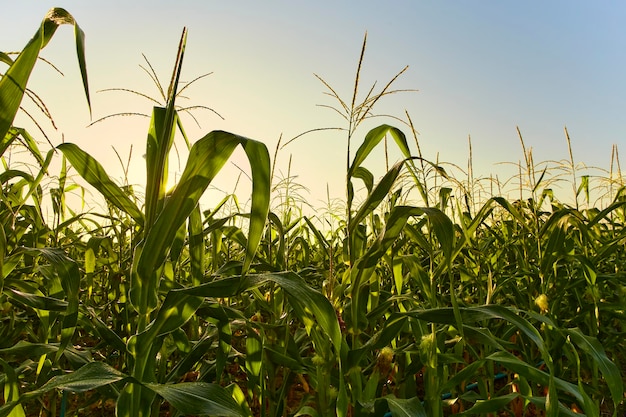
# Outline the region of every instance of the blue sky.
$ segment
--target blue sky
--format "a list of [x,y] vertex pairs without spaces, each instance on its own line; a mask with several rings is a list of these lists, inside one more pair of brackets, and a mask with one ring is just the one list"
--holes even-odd
[[[157,97],[157,89],[139,65],[145,65],[141,53],[145,54],[163,81],[167,85],[183,25],[190,30],[182,78],[189,80],[208,72],[214,73],[188,89],[189,100],[180,104],[210,106],[226,119],[222,120],[206,110],[194,113],[202,126],[198,129],[191,118],[183,118],[192,141],[215,129],[223,129],[264,141],[272,153],[280,135],[285,141],[309,129],[346,126],[334,112],[317,105],[335,105],[313,73],[323,77],[345,100],[349,100],[363,35],[368,32],[368,44],[362,73],[363,93],[375,80],[380,88],[407,64],[409,69],[398,81],[395,88],[420,90],[387,97],[375,112],[403,117],[406,109],[415,123],[424,157],[467,167],[469,135],[472,140],[475,176],[511,175],[510,167],[500,163],[524,160],[515,126],[520,128],[527,146],[533,148],[535,161],[568,159],[563,127],[568,126],[576,161],[609,169],[612,144],[623,147],[625,142],[626,75],[626,5],[618,1],[411,1],[307,2],[285,1],[123,1],[94,2],[62,1],[28,1],[13,5],[0,30],[0,50],[19,51],[35,31],[46,11],[53,6],[65,7],[73,15],[87,35],[87,61],[92,93],[94,120],[115,112],[150,112],[152,103],[125,93],[95,93],[105,88],[129,88]],[[112,147],[126,160],[132,144],[131,181],[141,183],[147,119],[136,117],[112,118],[91,127],[77,71],[71,29],[62,27],[43,54],[66,74],[63,78],[42,63],[34,72],[31,87],[44,99],[57,121],[58,131],[50,130],[52,143],[76,142],[103,162],[118,179],[123,173]],[[328,185],[332,197],[344,197],[345,135],[337,132],[320,132],[304,136],[278,153],[278,166],[284,176],[290,156],[295,180],[311,190],[306,196],[315,207],[321,205]],[[232,165],[216,185],[231,192],[238,170]],[[382,118],[373,120],[355,135],[358,142],[374,124],[395,121]],[[382,148],[371,169],[381,175]],[[245,170],[245,160],[241,152],[233,161]],[[182,170],[175,157],[171,167],[173,176]]]

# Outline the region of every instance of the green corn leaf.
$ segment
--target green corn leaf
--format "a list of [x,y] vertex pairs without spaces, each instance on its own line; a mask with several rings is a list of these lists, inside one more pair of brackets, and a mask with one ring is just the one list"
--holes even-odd
[[189,246],[189,254],[191,270],[191,276],[193,285],[199,285],[202,281],[205,270],[204,243],[204,238],[201,213],[199,204],[192,212],[189,218],[188,226]]
[[4,392],[3,392],[5,404],[0,409],[0,416],[19,417],[25,417],[25,413],[23,408],[19,402],[20,398],[19,389],[19,381],[14,368],[8,363],[2,359],[0,359],[0,364],[3,368],[5,377],[4,386]]
[[259,383],[259,379],[261,375],[263,355],[263,344],[259,337],[253,333],[251,328],[249,328],[248,333],[245,339],[246,352],[245,361],[245,366],[249,387],[253,387]]
[[620,371],[616,365],[608,357],[601,343],[596,338],[590,337],[584,334],[577,328],[573,328],[564,330],[570,337],[573,343],[589,356],[592,361],[597,365],[603,376],[611,393],[612,398],[615,406],[622,401],[624,389]]
[[9,271],[5,272],[4,268],[5,258],[8,252],[7,245],[6,232],[5,234],[4,226],[0,226],[0,294],[2,294],[4,289],[4,282],[5,278],[8,274]]
[[187,38],[187,29],[183,28],[170,84],[167,92],[166,107],[154,107],[147,140],[146,159],[147,174],[146,195],[146,226],[148,230],[152,227],[163,206],[167,181],[168,159],[170,150],[174,140],[175,126],[180,126],[183,136],[187,139],[175,109],[175,104]]
[[312,289],[296,274],[292,272],[287,272],[279,274],[263,274],[262,277],[278,284],[287,293],[290,305],[293,307],[300,320],[304,323],[306,327],[310,327],[315,323],[319,325],[329,338],[336,351],[339,352],[342,340],[341,332],[335,311],[329,300],[319,292]]
[[182,376],[193,369],[196,364],[200,361],[207,351],[211,350],[215,340],[215,336],[211,336],[209,337],[205,337],[195,342],[192,347],[170,372],[167,376],[164,382],[171,383],[180,380]]
[[294,417],[308,416],[313,417],[320,417],[316,409],[310,406],[302,406],[304,407],[300,408],[296,414],[294,414]]
[[376,401],[380,401],[382,400],[387,402],[389,409],[394,417],[427,417],[427,413],[418,397],[414,397],[409,399],[405,399],[397,398],[393,395],[389,395]]
[[[458,308],[463,324],[471,324],[485,320],[497,318],[506,320],[514,325],[535,343],[548,366],[552,365],[550,354],[540,333],[530,322],[519,315],[512,309],[497,305],[485,305],[469,308]],[[453,309],[452,307],[425,310],[407,312],[406,314],[420,319],[437,323],[456,325]]]
[[96,331],[98,336],[103,340],[111,347],[123,353],[126,349],[126,345],[120,336],[105,323],[100,319],[99,315],[100,313],[90,308],[88,310],[91,317],[91,322],[89,323]]
[[178,184],[145,239],[144,244],[136,256],[137,262],[131,275],[131,301],[142,314],[154,309],[157,304],[157,290],[158,280],[155,275],[157,270],[164,262],[170,247],[178,230],[184,223],[197,205],[200,198],[210,183],[227,161],[237,145],[242,145],[247,155],[252,169],[252,201],[244,271],[248,269],[261,238],[269,209],[270,187],[270,172],[269,153],[263,143],[222,131],[213,131],[193,145],[184,171]]
[[6,295],[11,299],[26,306],[39,310],[52,311],[65,311],[68,306],[68,302],[66,301],[40,295],[23,292],[8,287],[4,289]]
[[231,297],[240,294],[244,291],[257,287],[265,282],[270,281],[279,285],[288,296],[289,302],[300,319],[309,329],[315,324],[319,325],[330,339],[338,353],[341,346],[342,338],[341,332],[335,311],[329,300],[319,292],[309,287],[301,277],[293,272],[263,274],[232,277],[215,281],[191,288],[176,291],[190,295],[206,297]]
[[402,167],[406,161],[403,160],[395,164],[383,177],[373,190],[369,189],[369,193],[365,202],[361,206],[350,222],[350,232],[352,233],[357,225],[367,216],[374,211],[374,210],[388,195],[401,171]]
[[266,354],[273,364],[285,367],[292,371],[297,372],[302,372],[304,368],[300,357],[296,355],[289,355],[289,352],[285,353],[279,351],[271,348],[267,346],[263,347],[263,352]]
[[121,381],[129,377],[103,362],[90,362],[73,372],[54,377],[40,388],[27,394],[28,398],[38,396],[53,389],[60,389],[75,392],[83,392]]
[[7,64],[9,66],[11,66],[12,65],[14,61],[13,60],[9,55],[5,53],[0,51],[0,62]]
[[43,168],[44,166],[44,159],[39,149],[37,142],[25,129],[13,126],[9,130],[8,134],[4,137],[6,142],[0,142],[0,156],[6,148],[12,141],[18,137],[21,137],[26,147],[29,152],[35,159],[39,165]]
[[274,213],[269,211],[268,219],[271,223],[275,229],[277,233],[278,245],[274,244],[275,240],[270,243],[272,252],[272,256],[275,256],[275,265],[277,269],[285,269],[285,235],[286,231],[279,217]]
[[382,139],[388,134],[392,136],[405,158],[410,158],[411,154],[404,133],[397,128],[384,124],[373,129],[368,132],[363,142],[357,151],[347,174],[349,179],[355,176],[355,173],[371,152]]
[[104,168],[100,163],[73,143],[65,143],[58,146],[57,149],[61,150],[66,158],[82,177],[86,181],[100,192],[107,201],[116,207],[130,215],[139,225],[143,225],[144,221],[143,214],[136,205],[122,189],[110,179]]
[[173,332],[185,324],[190,319],[202,302],[202,298],[198,297],[190,296],[180,291],[173,290],[169,291],[163,303],[158,310],[156,317],[150,324],[143,333],[137,334],[138,342],[144,345],[148,344],[152,344],[155,338]]
[[[20,106],[28,80],[38,58],[40,50],[46,46],[60,25],[69,24],[74,26],[78,59],[83,81],[84,90],[89,104],[89,95],[84,48],[84,34],[72,16],[62,8],[53,8],[46,15],[36,33],[12,64],[0,80],[0,139],[5,139]],[[2,155],[8,144],[3,141],[0,155]]]
[[[78,266],[72,259],[68,258],[62,250],[54,248],[29,248],[26,252],[32,255],[41,255],[51,264],[59,278],[66,297],[67,305],[64,314],[61,332],[61,343],[56,355],[56,359],[58,360],[66,347],[70,342],[74,334],[78,318],[79,296],[80,274]],[[28,297],[28,301],[36,301],[32,297]],[[37,301],[51,301],[38,299]]]
[[490,413],[495,413],[505,409],[508,404],[515,399],[519,397],[519,393],[512,393],[504,395],[493,398],[485,400],[479,400],[470,408],[464,412],[458,414],[461,416],[473,416],[485,414]]
[[[558,403],[558,410],[559,416],[570,417],[581,417],[582,414],[574,412],[569,408],[565,406],[561,403]],[[540,397],[531,397],[527,398],[528,402],[533,404],[539,408],[539,409],[546,410],[546,403],[547,401],[545,395]]]
[[368,170],[365,168],[361,166],[354,170],[353,175],[354,178],[358,178],[362,180],[363,180],[364,183],[369,194],[372,190],[374,185],[374,177],[372,173]]
[[[525,362],[508,352],[500,351],[490,355],[486,358],[499,364],[511,371],[519,374],[528,380],[542,385],[550,388],[551,378],[550,374],[538,369],[534,364],[530,364]],[[579,390],[578,386],[553,376],[553,389],[562,391],[575,398],[580,404],[584,404],[584,399]],[[553,396],[552,400],[558,403],[558,399]]]
[[451,219],[438,209],[426,207],[395,206],[390,213],[386,223],[384,232],[369,249],[367,253],[363,256],[360,267],[371,267],[375,265],[397,238],[404,229],[409,217],[426,215],[430,221],[434,232],[438,239],[444,254],[450,261],[453,255],[454,241],[454,228]]
[[224,388],[216,384],[212,384],[201,382],[185,382],[187,383],[169,384],[146,384],[145,386],[153,391],[166,400],[180,412],[185,415],[202,415],[232,417],[247,417],[241,408]]
[[507,200],[501,197],[494,197],[491,199],[497,203],[505,209],[518,221],[519,225],[525,229],[529,233],[533,233],[529,226],[527,222],[517,208]]
[[609,217],[609,215],[618,209],[626,206],[626,201],[616,201],[596,214],[590,222],[588,223],[587,228],[590,229],[596,226],[596,224],[600,223]]
[[75,331],[78,319],[80,276],[80,272],[77,264],[71,259],[66,256],[62,251],[58,250],[51,251],[41,249],[43,256],[54,266],[61,281],[61,284],[65,293],[68,305],[63,318],[61,333],[61,343],[56,355],[57,362],[65,349],[70,343]]
[[[481,359],[468,364],[461,370],[442,384],[439,388],[440,395],[441,394],[448,392],[455,388],[467,383],[467,381],[472,381],[479,373],[480,368],[484,366],[485,361]],[[462,390],[466,389],[463,385]]]
[[174,140],[175,131],[172,127],[178,119],[176,112],[168,112],[168,108],[158,107],[154,107],[152,114],[147,138],[146,159],[146,201],[145,205],[146,217],[146,227],[150,228],[154,223],[163,206],[166,191],[167,181],[168,155]]

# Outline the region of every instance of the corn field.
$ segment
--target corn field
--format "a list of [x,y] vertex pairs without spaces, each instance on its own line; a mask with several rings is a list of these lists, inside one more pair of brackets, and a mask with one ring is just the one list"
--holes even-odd
[[[380,90],[373,88],[360,100],[359,77],[366,44],[364,39],[352,97],[343,99],[320,77],[334,104],[328,106],[344,119],[346,163],[345,200],[310,217],[303,209],[297,183],[276,179],[271,154],[264,143],[224,131],[212,131],[198,139],[185,136],[177,102],[187,34],[183,31],[164,106],[153,107],[145,147],[146,183],[140,192],[110,177],[105,166],[74,143],[49,144],[36,132],[13,125],[25,102],[35,103],[44,119],[50,114],[27,83],[41,52],[61,24],[73,26],[86,104],[91,107],[83,31],[65,9],[52,9],[20,54],[0,53],[0,193],[0,387],[0,416],[226,416],[399,417],[459,415],[474,416],[624,416],[624,371],[626,367],[626,194],[616,146],[605,176],[581,175],[572,155],[558,167],[535,162],[520,133],[524,160],[512,182],[519,198],[510,198],[493,179],[474,178],[471,169],[459,176],[443,163],[424,159],[409,114],[364,132],[362,127],[379,101],[387,99],[403,69]],[[201,198],[239,146],[248,157],[251,191],[244,206],[232,194],[209,208]],[[176,139],[190,151],[182,174],[173,188],[167,189],[168,158]],[[384,146],[402,154],[378,179],[365,165]],[[82,211],[68,203],[67,197],[84,187],[100,195],[100,210]]]

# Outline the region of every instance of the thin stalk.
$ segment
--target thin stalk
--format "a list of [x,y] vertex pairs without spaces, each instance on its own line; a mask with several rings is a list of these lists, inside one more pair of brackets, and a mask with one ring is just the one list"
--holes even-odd
[[574,160],[570,137],[566,126],[564,130],[567,142],[568,149],[570,161],[570,168],[572,176],[572,184],[574,193],[575,203],[575,207],[578,212],[579,209],[578,194],[579,194],[578,190],[576,172],[576,168]]
[[468,162],[468,174],[467,172],[468,180],[468,193],[470,193],[469,197],[469,201],[467,203],[467,209],[471,216],[470,201],[473,206],[475,199],[473,194],[474,192],[474,185],[473,162],[473,156],[471,136],[468,134],[468,149],[469,153]]

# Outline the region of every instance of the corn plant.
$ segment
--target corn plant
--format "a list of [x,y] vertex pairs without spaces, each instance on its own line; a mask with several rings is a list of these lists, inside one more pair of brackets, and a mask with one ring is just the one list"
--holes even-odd
[[[103,195],[113,213],[112,230],[118,230],[117,243],[122,246],[130,236],[131,264],[115,262],[122,256],[111,251],[111,238],[93,236],[87,244],[84,259],[88,292],[93,303],[93,278],[96,254],[104,254],[109,258],[107,268],[117,267],[110,276],[117,280],[117,288],[108,288],[121,299],[123,306],[111,312],[112,316],[122,313],[126,318],[120,328],[112,328],[86,303],[81,306],[78,293],[81,278],[77,263],[56,249],[32,249],[13,254],[4,250],[3,277],[20,261],[15,256],[44,256],[54,267],[49,277],[61,283],[53,294],[29,296],[8,288],[3,292],[38,311],[44,328],[50,320],[51,312],[63,308],[60,348],[51,349],[56,353],[56,363],[73,336],[79,314],[83,324],[125,358],[124,373],[103,362],[86,360],[75,364],[75,372],[53,376],[48,382],[22,395],[17,391],[17,373],[3,360],[7,393],[3,414],[22,413],[22,402],[52,391],[83,391],[109,387],[116,398],[116,414],[131,416],[158,415],[160,406],[157,396],[165,399],[181,413],[221,415],[245,415],[245,411],[228,392],[218,384],[203,382],[168,383],[185,369],[192,369],[199,357],[193,349],[169,375],[163,367],[166,342],[188,322],[207,297],[235,297],[268,281],[274,282],[283,288],[300,318],[316,317],[338,346],[336,318],[330,304],[317,293],[309,289],[299,277],[284,274],[252,276],[249,272],[264,229],[269,205],[269,154],[262,143],[221,131],[211,132],[193,145],[182,177],[173,191],[166,193],[168,155],[172,145],[178,120],[175,104],[186,40],[185,30],[182,36],[165,107],[154,107],[148,134],[146,154],[147,170],[146,198],[142,211],[128,192],[111,180],[101,164],[75,144],[65,143],[57,147],[70,164],[86,181]],[[240,274],[229,279],[207,282],[204,273],[204,235],[198,200],[237,146],[241,145],[248,156],[252,170],[252,200],[243,261],[236,269]],[[34,63],[33,52],[43,47],[53,32],[50,25],[72,21],[70,14],[55,9],[45,20],[34,39],[2,78],[2,97],[9,108],[2,110],[3,145],[7,146],[17,136],[9,124],[19,105],[16,93],[24,90],[27,76],[22,76],[18,69]],[[181,282],[171,275],[171,267],[180,255],[181,232],[188,235],[191,282]],[[76,25],[81,67],[87,89],[81,33]],[[65,292],[67,302],[58,301],[58,292]],[[18,348],[12,345],[4,352],[11,355]],[[128,220],[122,224],[116,224],[120,214]],[[254,354],[250,348],[247,353],[251,362]],[[43,346],[48,346],[48,336],[44,335]],[[47,352],[45,348],[41,357],[44,362]],[[48,276],[41,267],[38,272]]]
[[[204,415],[269,417],[338,415],[348,417],[474,415],[620,415],[623,394],[624,332],[626,201],[622,178],[614,179],[616,149],[612,158],[610,200],[605,206],[590,208],[592,182],[577,170],[567,130],[569,159],[562,167],[536,162],[519,134],[525,158],[518,175],[520,198],[512,201],[495,192],[483,199],[482,178],[474,178],[471,150],[467,172],[439,161],[431,162],[422,153],[411,118],[405,114],[417,148],[416,157],[403,131],[387,123],[370,129],[356,145],[364,121],[374,117],[373,108],[382,98],[402,90],[390,89],[405,68],[378,92],[372,86],[361,101],[358,96],[366,39],[362,45],[352,97],[343,101],[332,87],[318,76],[338,105],[332,108],[346,120],[346,201],[308,218],[303,185],[295,183],[291,162],[285,176],[274,183],[278,145],[273,166],[263,143],[226,132],[214,130],[190,145],[176,106],[187,34],[184,30],[164,103],[153,107],[146,142],[147,179],[144,194],[111,178],[102,164],[74,143],[64,143],[45,153],[34,136],[13,124],[23,97],[39,101],[25,86],[37,56],[61,23],[74,24],[83,81],[89,104],[82,32],[65,10],[53,9],[19,57],[0,54],[8,69],[0,80],[1,161],[0,296],[0,381],[4,394],[0,416],[81,414],[92,409],[120,416]],[[250,164],[252,193],[245,209],[234,192],[207,209],[201,199],[237,146],[242,146]],[[77,212],[65,202],[67,195],[79,187],[71,180],[74,171],[105,199],[99,210]],[[171,190],[166,190],[169,154],[180,131],[190,151],[181,178]],[[559,202],[552,186],[563,179],[563,169],[573,185],[574,205]],[[375,152],[384,145],[385,171],[377,180],[369,166]],[[50,168],[56,153],[61,159],[59,174],[51,178]],[[15,164],[23,152],[31,156],[32,166]],[[400,161],[389,161],[388,146],[399,149]],[[43,212],[45,198],[51,198],[52,221]],[[155,71],[149,73],[160,88]]]

